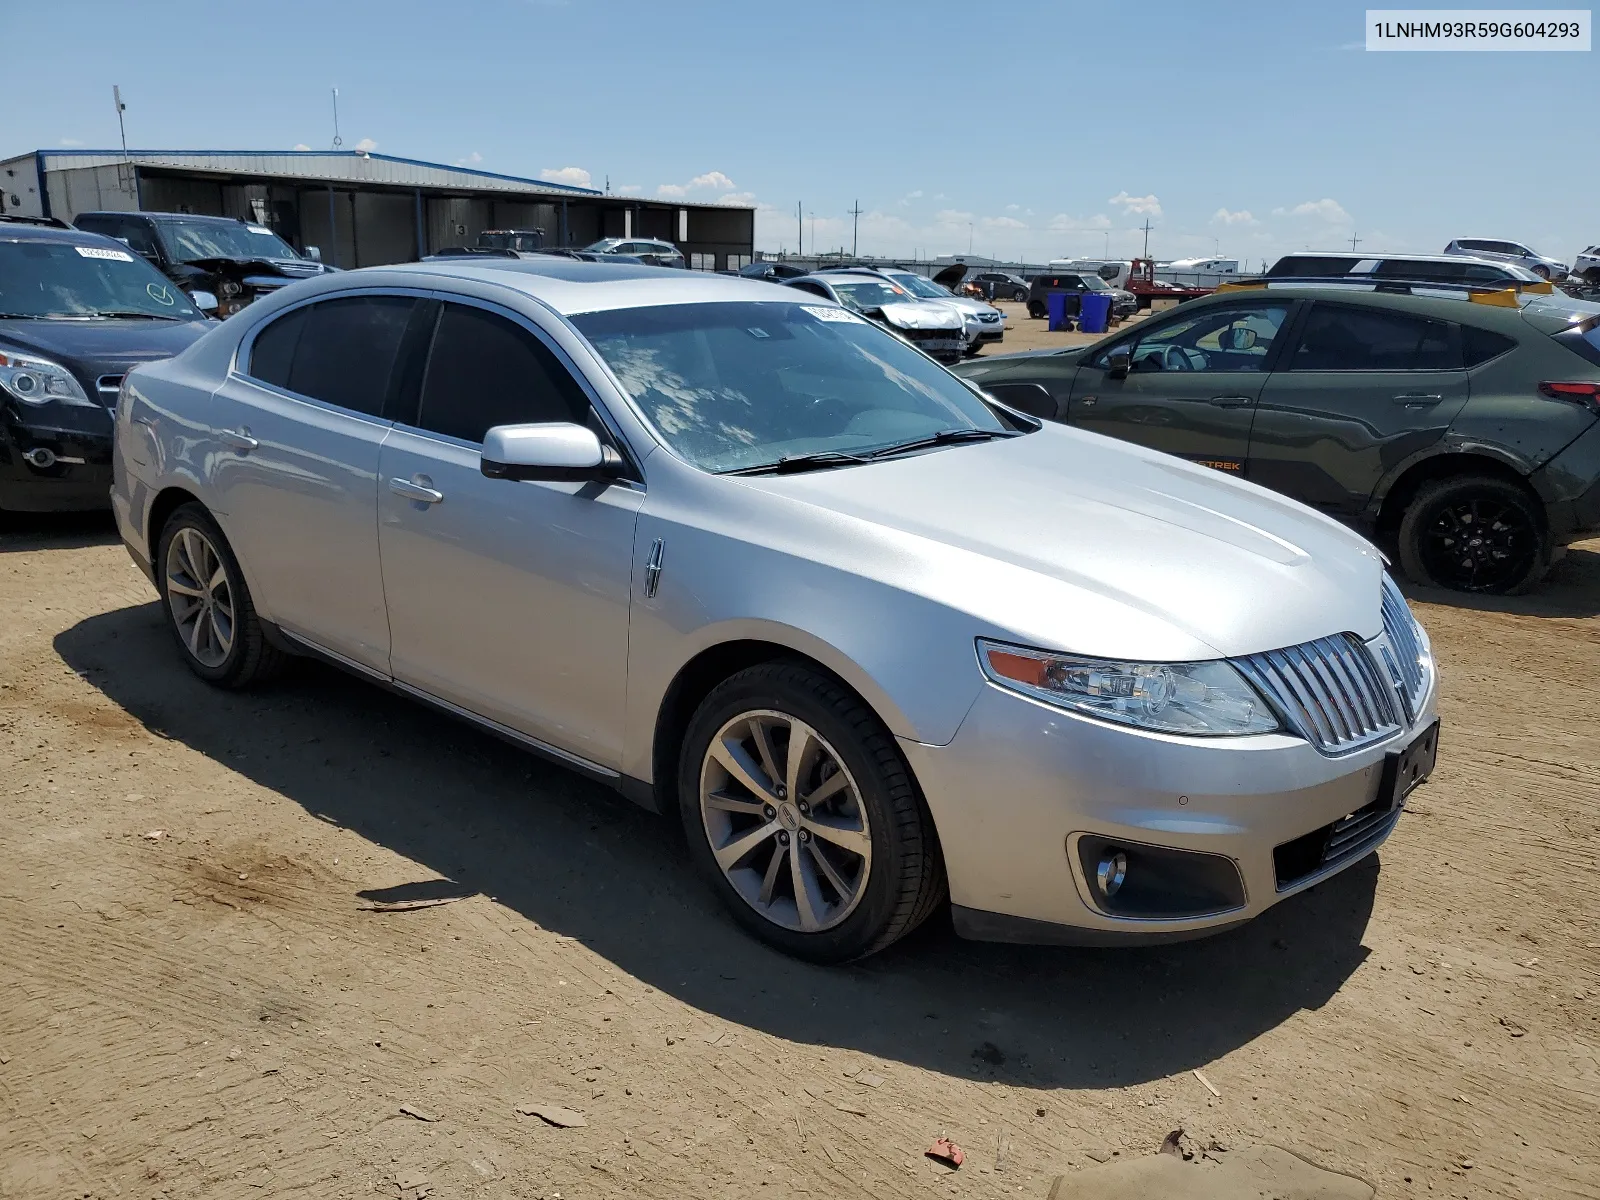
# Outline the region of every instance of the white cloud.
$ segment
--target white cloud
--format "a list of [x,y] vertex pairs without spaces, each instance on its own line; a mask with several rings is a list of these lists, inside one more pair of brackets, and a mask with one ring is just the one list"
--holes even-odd
[[65,137],[60,139],[59,144],[64,147],[80,147],[84,145],[83,141],[79,139]]
[[625,195],[637,195],[643,191],[642,185],[634,184],[628,184],[626,185],[620,185],[615,189],[618,194]]
[[717,204],[745,207],[753,206],[757,204],[754,192],[731,192],[718,197],[716,201]]
[[1320,200],[1303,202],[1290,208],[1279,207],[1272,210],[1272,215],[1277,216],[1287,215],[1301,217],[1315,217],[1332,224],[1348,224],[1351,220],[1349,215],[1338,202],[1330,198],[1324,198]]
[[1020,205],[1013,203],[1005,206],[1005,210],[1008,212],[1020,211]]
[[1008,216],[982,218],[980,223],[984,229],[1024,229],[1028,227],[1024,221]]
[[572,166],[567,166],[560,168],[545,168],[540,170],[540,178],[546,181],[581,187],[591,187],[591,175],[589,171],[580,167]]
[[725,174],[719,171],[711,171],[695,177],[687,185],[689,189],[708,188],[723,190],[733,190],[736,186],[733,181]]
[[949,226],[964,225],[974,221],[974,214],[966,211],[950,209],[944,209],[936,212],[935,219],[938,224]]
[[473,151],[463,158],[456,160],[456,166],[473,166],[482,162],[482,156],[478,151]]
[[355,144],[354,148],[357,152],[364,153],[370,153],[374,151],[378,148],[378,142],[370,138],[363,138]]
[[908,206],[912,201],[920,199],[924,196],[924,192],[919,188],[908,193],[899,200],[899,206]]
[[1061,233],[1098,231],[1110,229],[1112,224],[1109,218],[1103,214],[1080,218],[1062,212],[1052,217],[1046,226],[1050,232]]
[[1162,215],[1162,209],[1158,199],[1153,193],[1142,196],[1134,196],[1124,190],[1107,200],[1111,204],[1121,206],[1127,214],[1145,215],[1154,217]]
[[663,184],[658,186],[657,191],[658,196],[666,198],[681,198],[687,194],[687,187],[681,185],[671,184]]
[[1251,226],[1260,224],[1249,210],[1230,211],[1224,207],[1221,207],[1212,215],[1211,222],[1230,226],[1237,225]]
[[293,148],[295,151],[302,152],[310,151],[311,147],[304,143],[297,143]]

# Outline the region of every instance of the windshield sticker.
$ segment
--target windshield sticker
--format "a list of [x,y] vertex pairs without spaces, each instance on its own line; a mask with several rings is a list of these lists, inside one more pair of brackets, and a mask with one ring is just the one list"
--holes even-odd
[[155,301],[166,306],[171,306],[176,303],[176,299],[164,283],[153,282],[146,285],[147,294]]
[[852,314],[842,308],[802,305],[802,309],[819,320],[826,321],[843,322],[852,321],[856,319]]
[[248,225],[246,228],[250,233],[271,236],[273,236],[271,229],[260,226]]
[[93,259],[130,262],[134,261],[132,255],[126,251],[103,247],[75,245],[78,254],[83,257]]

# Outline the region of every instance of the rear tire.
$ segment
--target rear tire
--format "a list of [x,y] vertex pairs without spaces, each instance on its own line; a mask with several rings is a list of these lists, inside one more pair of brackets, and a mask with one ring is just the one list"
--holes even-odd
[[1408,578],[1419,584],[1478,594],[1517,595],[1532,589],[1542,579],[1554,557],[1541,506],[1523,487],[1507,480],[1481,475],[1469,475],[1426,483],[1408,505],[1401,522],[1398,540],[1399,559]]
[[1036,319],[1043,319],[1048,314],[1045,306],[1037,302],[1029,301],[1027,310],[1030,317]]
[[288,656],[268,641],[240,568],[225,536],[203,505],[193,501],[176,508],[161,531],[154,565],[168,625],[187,664],[199,677],[221,688],[240,689],[268,680],[280,672]]
[[[943,902],[947,894],[943,863],[930,815],[889,732],[866,706],[838,681],[802,663],[778,661],[753,666],[724,680],[701,702],[685,734],[677,783],[680,812],[691,856],[738,923],[755,936],[787,954],[816,963],[841,963],[871,955],[911,931]],[[788,753],[799,744],[800,765],[791,766]]]

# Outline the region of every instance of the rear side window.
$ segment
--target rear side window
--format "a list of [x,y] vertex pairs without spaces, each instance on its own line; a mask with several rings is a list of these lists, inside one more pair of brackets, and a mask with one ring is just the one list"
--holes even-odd
[[416,302],[413,298],[394,296],[364,296],[329,300],[287,314],[258,334],[251,354],[251,373],[254,377],[306,397],[371,416],[382,416],[398,351]]
[[1460,355],[1453,338],[1450,323],[1396,313],[1319,304],[1312,308],[1289,368],[1296,370],[1349,371],[1388,371],[1453,369],[1460,366]]
[[[1358,263],[1358,258],[1347,256],[1288,255],[1279,259],[1267,273],[1269,277],[1319,277],[1342,276]],[[1380,266],[1379,274],[1383,273]]]
[[418,426],[424,430],[479,443],[488,429],[498,425],[551,422],[585,422],[590,411],[586,395],[551,350],[530,333],[506,318],[469,306],[446,303],[439,320],[423,382]]
[[1470,368],[1507,352],[1517,345],[1515,340],[1499,333],[1468,326],[1461,326],[1463,366]]

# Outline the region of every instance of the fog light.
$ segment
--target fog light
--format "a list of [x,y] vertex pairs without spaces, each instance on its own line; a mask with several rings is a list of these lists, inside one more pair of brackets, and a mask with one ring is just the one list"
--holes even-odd
[[1114,896],[1121,887],[1125,879],[1127,870],[1127,857],[1122,851],[1108,848],[1101,858],[1096,869],[1096,881],[1101,894],[1108,899]]

